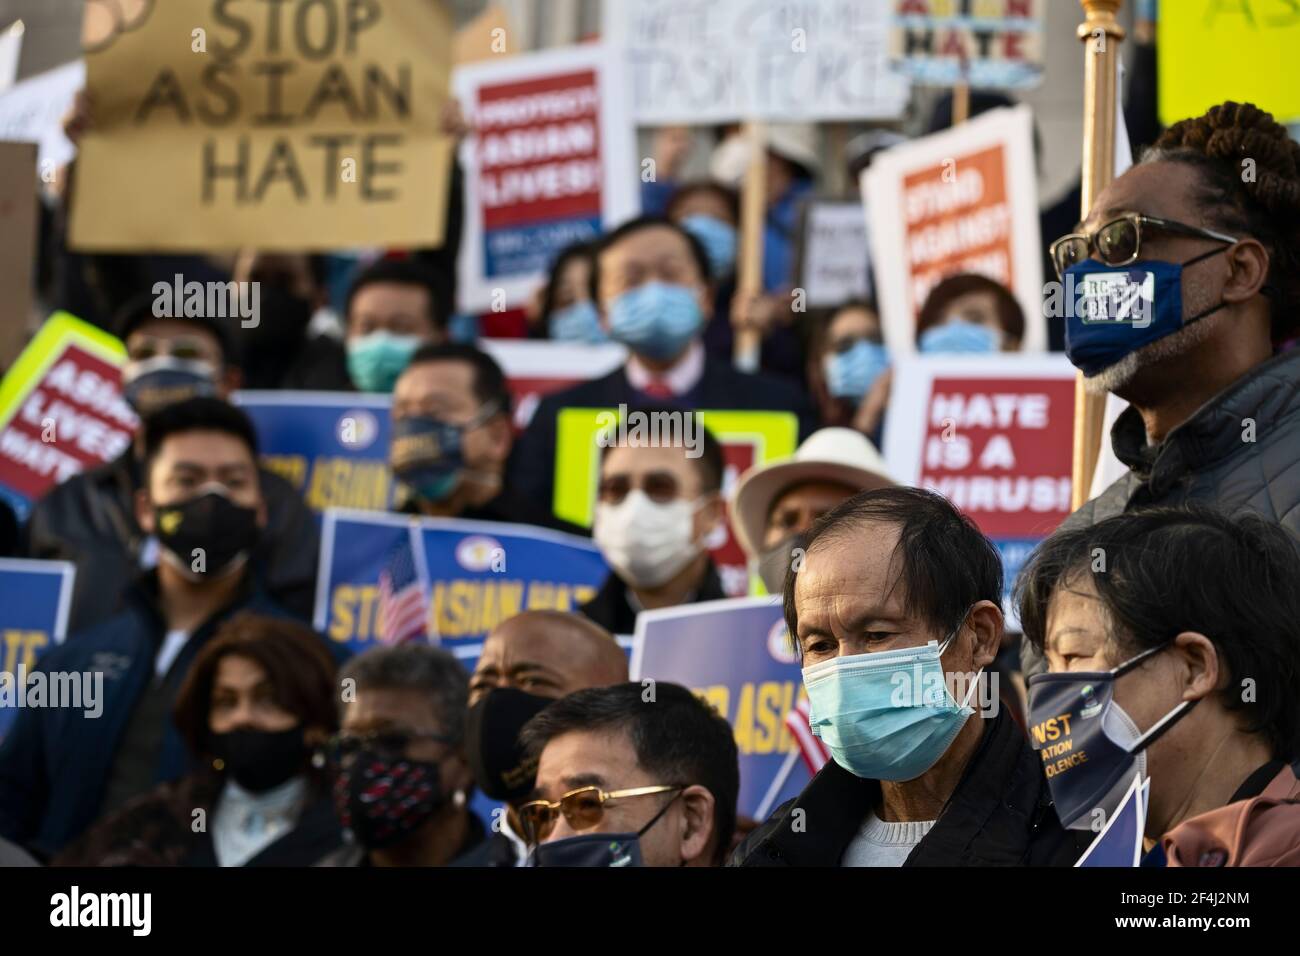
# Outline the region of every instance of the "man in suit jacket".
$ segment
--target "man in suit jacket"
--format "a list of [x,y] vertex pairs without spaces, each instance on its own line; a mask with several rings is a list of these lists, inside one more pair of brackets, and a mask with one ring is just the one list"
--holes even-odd
[[591,279],[592,293],[609,336],[627,346],[630,354],[624,365],[607,375],[543,398],[519,445],[511,485],[523,498],[549,503],[553,501],[558,411],[566,407],[616,408],[653,405],[697,409],[763,410],[790,411],[799,416],[801,436],[811,431],[814,424],[808,399],[790,382],[766,375],[744,373],[706,354],[701,335],[713,308],[708,256],[696,238],[666,218],[646,216],[627,222],[598,242]]

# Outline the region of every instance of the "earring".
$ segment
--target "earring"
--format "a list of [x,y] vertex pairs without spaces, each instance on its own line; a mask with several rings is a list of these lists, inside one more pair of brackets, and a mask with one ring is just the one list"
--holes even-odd
[[467,796],[464,790],[456,790],[453,796],[453,803],[458,808],[463,808],[467,802]]
[[212,763],[213,769],[219,772],[225,769],[224,761],[220,758],[213,758]]

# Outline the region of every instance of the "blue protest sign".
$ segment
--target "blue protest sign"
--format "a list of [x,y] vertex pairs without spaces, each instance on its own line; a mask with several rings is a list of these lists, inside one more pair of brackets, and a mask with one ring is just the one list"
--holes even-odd
[[317,514],[330,507],[383,511],[390,506],[394,488],[388,462],[391,396],[342,393],[249,391],[236,393],[233,400],[250,416],[258,433],[259,449],[263,465],[289,482]]
[[798,745],[784,722],[803,692],[800,664],[788,644],[779,598],[766,596],[720,600],[639,613],[630,669],[634,679],[668,681],[689,687],[716,708],[733,726],[740,760],[741,786],[738,813],[762,821],[780,801],[796,794],[810,778],[799,756]]
[[[13,689],[49,647],[64,642],[76,568],[69,562],[0,559],[0,681]],[[0,693],[0,741],[16,718],[16,708],[7,705],[7,696]]]
[[608,572],[598,549],[588,539],[525,525],[417,517],[384,513],[328,509],[324,515],[314,626],[332,639],[358,652],[385,641],[391,624],[398,630],[422,626],[424,636],[453,648],[480,644],[488,631],[507,618],[527,609],[573,610],[593,596]]
[[1147,811],[1147,798],[1150,780],[1143,781],[1135,774],[1133,783],[1127,792],[1125,798],[1097,837],[1076,863],[1076,867],[1137,867],[1143,855],[1143,841]]

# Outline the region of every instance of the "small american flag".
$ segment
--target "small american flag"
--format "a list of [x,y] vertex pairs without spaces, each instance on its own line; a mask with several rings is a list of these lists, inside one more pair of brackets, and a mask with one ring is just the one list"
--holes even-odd
[[801,755],[811,774],[816,775],[831,757],[821,739],[813,735],[810,726],[810,710],[808,698],[804,697],[786,715],[786,725],[794,737],[799,747]]
[[410,535],[406,535],[394,548],[386,565],[379,575],[379,604],[382,627],[382,641],[391,646],[425,637],[428,608],[427,588],[417,568]]

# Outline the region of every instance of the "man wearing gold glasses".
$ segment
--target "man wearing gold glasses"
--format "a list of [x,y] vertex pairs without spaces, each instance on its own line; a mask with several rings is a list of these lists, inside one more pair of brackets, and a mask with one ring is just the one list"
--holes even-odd
[[539,758],[534,799],[518,809],[536,866],[720,866],[734,832],[739,788],[738,754],[730,725],[707,704],[681,685],[644,681],[582,690],[550,705],[523,727],[524,748]]

